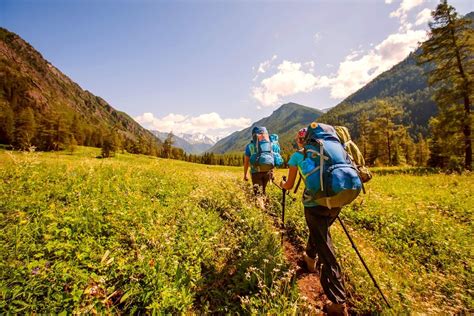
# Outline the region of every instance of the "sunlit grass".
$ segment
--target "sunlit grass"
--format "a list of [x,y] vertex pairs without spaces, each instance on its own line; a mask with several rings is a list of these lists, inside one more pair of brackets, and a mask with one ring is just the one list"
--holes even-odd
[[[342,211],[341,216],[345,221],[358,247],[396,312],[453,313],[466,312],[473,309],[473,253],[472,238],[473,234],[474,178],[471,174],[457,175],[448,175],[440,173],[431,173],[414,168],[378,168],[372,181],[366,184],[367,194],[362,194],[353,204]],[[351,297],[351,303],[358,312],[388,311],[338,223],[334,223],[333,234],[337,250],[342,263]],[[287,226],[293,236],[303,244],[308,235],[300,199],[295,203],[290,200],[287,209]],[[272,194],[275,200],[281,196],[280,192],[273,190]],[[285,173],[281,170],[278,177]]]
[[2,233],[0,240],[0,309],[7,312],[24,313],[56,313],[67,311],[76,313],[105,312],[123,312],[128,313],[152,311],[173,313],[196,311],[241,313],[256,310],[272,313],[285,313],[304,308],[297,295],[287,267],[283,260],[278,238],[274,234],[271,220],[248,201],[247,191],[242,191],[239,184],[241,169],[208,166],[120,153],[110,159],[97,159],[98,149],[80,148],[74,153],[18,153],[0,152],[0,222]]
[[[113,159],[98,159],[99,149],[80,147],[73,153],[24,153],[0,151],[0,254],[0,310],[13,313],[108,312],[130,313],[151,311],[174,313],[196,312],[289,314],[308,310],[299,296],[290,272],[283,259],[279,236],[271,218],[250,202],[249,185],[242,182],[242,168],[202,165],[145,156],[117,153]],[[468,312],[473,309],[473,279],[472,214],[474,202],[474,183],[472,175],[447,175],[426,170],[403,168],[378,168],[372,181],[366,185],[367,194],[361,196],[341,213],[358,247],[394,309],[388,311],[337,222],[332,229],[337,251],[341,261],[353,311],[359,312],[432,313],[436,314]],[[286,235],[303,246],[307,235],[299,188],[296,201],[287,198]],[[270,184],[271,212],[280,213],[281,192]],[[288,171],[278,170],[276,176],[277,181]]]

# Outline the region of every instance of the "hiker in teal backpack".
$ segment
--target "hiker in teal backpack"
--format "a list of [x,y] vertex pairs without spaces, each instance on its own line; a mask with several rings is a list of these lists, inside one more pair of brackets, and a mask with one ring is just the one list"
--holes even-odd
[[272,144],[267,129],[264,127],[255,126],[252,130],[252,139],[245,149],[244,168],[244,180],[248,182],[248,175],[247,177],[249,166],[250,168],[251,177],[255,196],[261,193],[265,195],[266,186],[273,176],[273,169],[275,166],[275,161],[272,149]]
[[280,185],[284,189],[289,190],[293,188],[297,174],[303,177],[305,184],[303,196],[304,213],[309,230],[309,237],[303,258],[309,272],[320,272],[320,281],[326,295],[331,302],[325,305],[326,313],[333,315],[347,315],[346,300],[346,295],[341,274],[341,268],[337,261],[329,229],[339,214],[342,206],[348,204],[360,193],[361,183],[356,170],[351,166],[351,161],[339,140],[333,127],[328,125],[313,122],[308,128],[303,128],[298,132],[295,140],[298,146],[298,151],[293,154],[288,162],[289,170],[287,181],[282,181]]

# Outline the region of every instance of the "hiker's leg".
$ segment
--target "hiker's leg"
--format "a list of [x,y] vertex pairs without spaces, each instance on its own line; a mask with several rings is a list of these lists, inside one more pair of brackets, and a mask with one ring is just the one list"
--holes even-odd
[[310,258],[315,259],[317,255],[316,239],[315,236],[312,231],[314,231],[310,228],[314,225],[309,222],[312,221],[312,217],[307,215],[310,211],[305,207],[305,216],[306,220],[309,230],[309,234],[306,247],[306,253]]
[[269,182],[272,180],[273,176],[273,172],[271,171],[267,172],[265,172],[262,178],[263,179],[262,184],[264,200],[265,209],[266,208],[270,205],[270,200],[268,196],[266,194],[266,188]]
[[305,208],[305,215],[311,236],[311,241],[310,245],[316,248],[316,251],[322,264],[322,268],[320,277],[321,283],[326,295],[333,303],[340,304],[344,303],[346,300],[346,295],[342,280],[340,267],[337,261],[329,232],[329,227],[334,221],[339,211],[340,210],[331,210],[333,214],[326,216],[329,210],[327,208],[315,207],[313,208]]
[[251,174],[252,181],[254,193],[256,196],[260,194],[262,191],[263,184],[262,173],[258,172]]
[[265,196],[266,192],[266,187],[271,178],[272,174],[271,172],[265,172],[263,173],[262,174],[262,192]]
[[[318,224],[315,218],[313,215],[323,216],[321,215],[328,216],[338,214],[339,210],[328,210],[327,208],[315,207],[305,207],[305,217],[309,230],[309,235],[306,247],[306,252],[309,257],[314,259],[317,255],[317,248],[316,246],[318,241],[317,236],[319,234],[314,234],[312,229],[310,228]],[[330,226],[337,217],[333,217],[335,218],[330,222]],[[332,241],[331,246],[332,248]],[[328,233],[329,235],[329,230]]]

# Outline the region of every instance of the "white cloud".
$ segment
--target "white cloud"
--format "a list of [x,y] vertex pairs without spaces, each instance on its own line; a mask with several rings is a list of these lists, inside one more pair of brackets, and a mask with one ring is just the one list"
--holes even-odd
[[[254,98],[258,100],[263,106],[272,106],[279,102],[281,97],[291,95],[302,92],[309,92],[316,88],[319,79],[312,74],[313,73],[302,71],[302,64],[285,60],[277,67],[278,71],[277,73],[261,81],[260,86],[254,87],[252,93]],[[309,62],[308,66],[315,65]]]
[[403,0],[397,10],[390,13],[390,16],[393,17],[401,17],[406,14],[411,10],[416,7],[422,4],[425,0]]
[[[427,33],[423,30],[412,30],[412,24],[407,21],[407,13],[414,8],[422,4],[425,0],[402,0],[398,9],[390,14],[391,17],[396,17],[400,18],[400,28],[398,32],[388,35],[387,38],[378,44],[370,44],[371,49],[365,52],[360,50],[354,50],[340,63],[336,75],[332,76],[328,79],[328,85],[331,89],[331,97],[336,98],[343,98],[353,93],[383,72],[389,69],[394,65],[403,60],[410,52],[415,50],[421,42],[427,39]],[[417,19],[425,18],[426,9],[419,13]],[[393,1],[386,0],[387,4]]]
[[[252,95],[263,106],[273,106],[278,103],[282,97],[308,92],[322,88],[330,88],[331,98],[344,98],[356,91],[380,74],[404,59],[409,53],[417,48],[419,42],[425,40],[427,36],[426,32],[422,30],[409,30],[392,34],[373,48],[365,52],[361,50],[351,51],[339,65],[337,72],[330,76],[316,76],[313,71],[305,71],[301,63],[288,61],[284,61],[277,67],[278,71],[271,76],[262,80],[258,86],[253,88]],[[310,62],[303,65],[307,67],[315,65]]]
[[[273,55],[271,59],[267,60],[264,61],[260,63],[257,69],[257,72],[254,78],[253,79],[254,83],[258,78],[261,73],[262,74],[266,73],[271,67],[273,62],[277,59],[277,55]],[[252,67],[252,70],[255,71],[256,67]]]
[[390,4],[394,1],[392,0],[385,0],[385,1],[386,4]]
[[395,17],[399,18],[400,22],[401,25],[399,30],[402,32],[405,31],[409,30],[412,28],[412,24],[411,24],[407,22],[408,18],[408,12],[425,2],[425,0],[402,0],[398,9],[390,13],[390,17]]
[[426,8],[417,14],[415,25],[424,25],[428,23],[431,19],[431,10],[427,8]]
[[416,31],[412,30],[408,30],[403,33],[396,33],[390,35],[373,49],[362,55],[358,52],[353,52],[346,57],[344,61],[340,63],[337,74],[329,79],[329,84],[331,88],[331,97],[336,98],[342,98],[347,96],[354,92],[383,72],[387,70],[405,58],[412,51],[418,47],[418,42],[425,40],[427,36],[426,32],[421,30]]
[[264,73],[269,69],[270,69],[272,62],[277,59],[277,55],[273,55],[272,58],[261,63],[259,65],[257,72],[260,73]]
[[[314,71],[314,62],[302,63],[284,60],[277,68],[277,72],[262,80],[258,86],[253,87],[252,92],[253,97],[261,104],[257,107],[264,106],[273,106],[280,102],[281,98],[299,93],[307,93],[316,89],[329,88],[331,97],[337,99],[346,97],[356,91],[379,75],[404,59],[407,55],[418,47],[419,43],[427,39],[427,32],[423,30],[414,30],[412,24],[408,22],[408,12],[422,4],[426,0],[402,0],[397,10],[392,12],[390,16],[400,18],[400,27],[398,32],[389,35],[384,40],[377,44],[371,43],[368,50],[361,49],[361,45],[349,53],[339,65],[336,72],[328,76],[318,76]],[[425,9],[418,14],[416,26],[426,19],[429,9]],[[329,68],[334,66],[330,64],[325,65]],[[391,3],[391,0],[386,0],[385,3]]]
[[151,113],[148,112],[134,118],[136,121],[146,128],[157,130],[163,132],[168,132],[172,131],[176,133],[202,133],[207,135],[223,137],[233,131],[247,127],[251,124],[251,120],[243,117],[237,118],[221,118],[219,114],[214,112],[199,115],[194,117],[171,113],[161,118],[155,116]]

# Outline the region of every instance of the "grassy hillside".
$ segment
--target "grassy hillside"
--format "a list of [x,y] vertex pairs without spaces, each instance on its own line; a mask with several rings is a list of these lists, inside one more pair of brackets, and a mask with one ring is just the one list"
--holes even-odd
[[[65,311],[80,313],[132,313],[136,312],[191,313],[291,314],[309,312],[308,307],[296,288],[292,272],[284,261],[274,219],[249,203],[249,187],[241,181],[242,168],[207,166],[138,155],[118,154],[112,159],[97,159],[98,149],[82,148],[72,155],[65,153],[15,153],[0,151],[0,288],[0,310],[12,313],[58,313]],[[359,248],[394,308],[394,313],[467,313],[473,310],[472,214],[474,179],[471,175],[450,175],[426,173],[417,169],[377,169],[373,180],[367,186],[368,192],[342,213]],[[345,275],[352,311],[363,313],[387,311],[339,226],[335,224],[333,235]],[[288,237],[303,246],[307,233],[300,201],[287,200],[286,224]],[[280,192],[272,185],[268,190],[272,201],[270,212],[280,213]],[[287,172],[278,169],[277,179]]]
[[234,133],[220,140],[210,149],[207,151],[215,153],[243,152],[251,137],[251,131],[254,126],[264,126],[268,129],[269,133],[275,133],[279,135],[280,139],[280,145],[284,151],[290,151],[293,147],[293,140],[296,133],[300,128],[306,126],[313,121],[323,113],[319,110],[294,103],[288,103],[283,105],[272,113],[269,117],[264,118],[254,123],[249,127],[243,130]]

